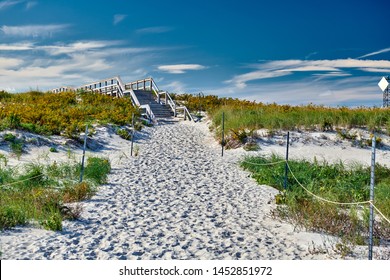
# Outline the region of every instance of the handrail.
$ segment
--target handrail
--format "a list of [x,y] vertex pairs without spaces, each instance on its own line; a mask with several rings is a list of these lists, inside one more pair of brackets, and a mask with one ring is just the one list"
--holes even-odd
[[[85,84],[76,88],[76,90],[81,90],[88,89],[86,90],[96,91],[113,92],[114,90],[118,90],[119,94],[119,98],[124,96],[124,86],[122,81],[120,77],[116,76],[111,78],[101,80],[91,83]],[[106,82],[110,81],[111,83],[109,84]],[[116,83],[113,82],[116,81]]]
[[[124,84],[119,75],[111,78],[100,80],[96,82],[85,84],[76,88],[75,90],[88,90],[88,91],[104,93],[114,95],[114,94],[118,97],[124,97],[128,93],[130,94],[132,101],[134,105],[146,109],[148,116],[153,120],[155,120],[155,115],[154,115],[150,106],[141,105],[134,91],[134,85],[136,85],[136,90],[141,89],[146,90],[148,85],[151,92],[155,94],[157,97],[158,104],[160,101],[161,95],[165,95],[165,103],[160,103],[170,106],[176,118],[178,109],[183,109],[184,115],[184,120],[188,116],[190,120],[195,121],[186,106],[178,106],[171,96],[168,91],[161,91],[158,87],[153,78],[147,78]],[[58,91],[63,88],[55,89],[52,91]]]
[[185,105],[184,108],[185,113],[183,114],[185,114],[184,118],[186,121],[186,112],[187,114],[191,120],[195,122],[195,121],[189,111],[187,107]]
[[[139,89],[138,84],[143,84],[142,90],[143,89],[145,89],[147,81],[148,82],[150,82],[150,90],[155,94],[157,98],[159,103],[160,103],[160,96],[161,94],[165,94],[166,99],[166,103],[165,104],[169,105],[174,113],[175,118],[176,116],[176,107],[177,107],[176,103],[172,98],[168,91],[160,91],[160,90],[152,77],[149,78],[143,79],[132,82],[131,82],[127,84],[130,88],[132,90],[134,85],[137,85],[137,89]],[[192,120],[193,120],[192,116],[191,116],[188,111],[188,114]]]
[[156,120],[155,116],[149,104],[144,104],[146,105],[141,105],[140,108],[142,108],[146,109],[146,113],[149,119],[153,121],[155,124]]
[[129,92],[133,102],[134,102],[136,106],[140,106],[140,103],[133,90],[132,89],[128,89],[124,92]]
[[118,82],[119,88],[121,92],[121,97],[124,97],[125,86],[124,85],[120,77],[121,76],[117,76],[116,78]]
[[149,78],[151,79],[152,87],[155,87],[157,91],[157,93],[160,92],[160,91],[156,83],[155,83],[153,78]]
[[165,94],[166,100],[165,99],[165,104],[168,104],[170,106],[174,113],[175,118],[176,116],[177,105],[176,103],[172,98],[168,91],[163,91],[158,94]]

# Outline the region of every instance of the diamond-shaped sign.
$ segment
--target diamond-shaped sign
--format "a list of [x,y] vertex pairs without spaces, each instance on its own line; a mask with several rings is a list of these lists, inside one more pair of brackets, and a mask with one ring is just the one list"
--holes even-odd
[[387,89],[389,85],[389,81],[384,77],[383,77],[378,84],[378,85],[381,89],[383,92]]

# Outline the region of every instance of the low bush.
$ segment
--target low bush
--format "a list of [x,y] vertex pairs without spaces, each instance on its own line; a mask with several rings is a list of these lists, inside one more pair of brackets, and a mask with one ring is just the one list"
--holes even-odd
[[86,179],[90,179],[92,181],[97,184],[102,184],[106,183],[108,175],[111,170],[111,166],[109,160],[105,158],[92,157],[87,159],[87,164],[85,168],[84,175]]
[[[287,220],[298,226],[314,231],[338,236],[351,243],[361,245],[366,243],[368,231],[368,205],[348,207],[320,201],[303,189],[289,172],[288,179],[288,189],[284,191],[284,175],[285,165],[282,158],[273,156],[269,158],[259,157],[246,158],[241,164],[243,168],[250,171],[254,179],[260,184],[266,184],[281,190],[280,194],[276,196],[277,207],[273,212],[273,216]],[[349,202],[361,202],[369,200],[370,168],[359,165],[345,167],[342,163],[330,164],[326,162],[309,162],[304,160],[294,161],[289,160],[289,165],[294,175],[301,184],[311,192],[327,200],[344,203]],[[376,164],[376,187],[375,204],[385,216],[390,217],[390,169]],[[375,240],[388,240],[390,236],[390,226],[383,220],[375,224]]]
[[33,164],[29,164],[18,169],[8,167],[0,168],[0,230],[11,228],[17,225],[23,225],[32,220],[38,221],[40,225],[44,228],[52,230],[62,230],[62,219],[75,219],[81,214],[81,207],[66,204],[91,198],[95,194],[97,185],[106,182],[107,176],[111,169],[109,161],[107,159],[91,157],[87,159],[87,165],[85,169],[85,177],[87,180],[81,183],[74,183],[80,176],[80,163],[54,163],[49,165]]
[[96,188],[95,188],[90,184],[86,182],[82,182],[77,184],[65,187],[62,191],[63,202],[65,203],[69,203],[74,202],[85,200],[91,198],[96,192]]
[[120,137],[126,140],[130,140],[131,138],[131,133],[125,129],[118,129],[116,132]]
[[0,101],[2,105],[2,109],[0,113],[0,129],[23,129],[34,133],[52,135],[63,135],[73,139],[77,139],[80,132],[84,132],[86,123],[94,122],[104,124],[110,123],[118,125],[123,125],[130,124],[132,113],[139,117],[139,111],[132,104],[130,98],[113,98],[104,94],[64,92],[58,94],[35,92],[25,92],[27,93],[14,94],[10,95],[6,93],[0,94]]

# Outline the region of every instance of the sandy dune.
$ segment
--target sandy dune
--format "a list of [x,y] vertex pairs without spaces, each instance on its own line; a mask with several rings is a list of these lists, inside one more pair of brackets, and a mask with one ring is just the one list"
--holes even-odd
[[[274,204],[272,200],[277,191],[267,186],[258,186],[248,173],[240,169],[236,163],[247,153],[241,149],[227,151],[222,159],[220,148],[212,137],[205,124],[196,124],[188,122],[163,123],[153,128],[146,128],[138,135],[137,142],[140,154],[136,157],[120,157],[125,151],[128,155],[130,141],[104,152],[117,159],[107,185],[101,186],[99,192],[90,200],[82,203],[84,210],[80,221],[64,221],[64,230],[60,232],[52,232],[34,228],[22,227],[0,233],[2,259],[327,259],[337,257],[322,253],[312,254],[309,249],[313,242],[319,246],[323,244],[324,238],[318,234],[294,231],[293,226],[273,219],[269,213]],[[283,146],[265,144],[259,153],[283,152]]]

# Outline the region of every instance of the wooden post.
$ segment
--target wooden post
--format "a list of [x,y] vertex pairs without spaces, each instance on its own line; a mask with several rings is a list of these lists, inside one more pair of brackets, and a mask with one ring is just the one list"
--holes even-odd
[[135,131],[134,126],[134,112],[132,115],[132,127],[131,142],[131,156],[133,156],[133,147],[134,135]]
[[86,127],[84,139],[83,153],[81,167],[80,178],[79,182],[81,183],[83,180],[84,169],[85,155],[86,147],[88,132],[88,125],[87,123]]
[[222,112],[222,138],[221,142],[222,150],[222,158],[224,154],[224,147],[225,143],[223,142],[225,142],[224,137],[224,120],[225,122],[224,117],[224,112]]

